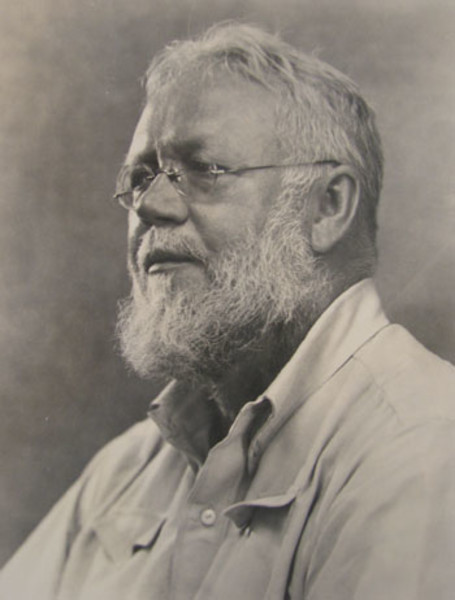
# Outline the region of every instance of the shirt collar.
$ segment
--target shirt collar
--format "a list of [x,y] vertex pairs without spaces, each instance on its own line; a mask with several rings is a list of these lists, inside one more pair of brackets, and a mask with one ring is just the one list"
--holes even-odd
[[[249,470],[254,470],[263,449],[289,416],[319,387],[329,378],[366,342],[389,323],[382,310],[373,280],[367,278],[351,287],[337,298],[316,321],[294,354],[262,396],[242,409],[230,429],[237,427],[241,421],[251,443],[248,454]],[[186,455],[194,469],[201,465],[223,425],[221,416],[207,389],[194,389],[173,380],[150,405],[149,415],[158,425],[164,438]],[[245,426],[245,418],[251,421],[251,431]]]
[[266,391],[266,395],[277,403],[281,403],[294,394],[297,386],[300,395],[308,396],[330,376],[336,372],[357,350],[381,329],[389,323],[382,310],[381,303],[372,279],[368,278],[354,285],[344,292],[328,307],[311,328],[294,354]]
[[382,309],[381,303],[372,278],[367,278],[352,286],[338,297],[324,312],[314,324],[294,354],[263,395],[270,400],[272,405],[272,416],[256,437],[254,446],[251,453],[258,459],[264,448],[276,432],[295,410],[301,406],[306,400],[311,395],[339,370],[363,345],[389,323]]
[[210,400],[207,388],[193,388],[175,380],[169,383],[149,406],[148,416],[153,419],[158,426],[164,438],[175,447],[184,453],[192,466],[196,468],[202,464],[213,442],[213,437],[221,426],[222,418],[214,401]]

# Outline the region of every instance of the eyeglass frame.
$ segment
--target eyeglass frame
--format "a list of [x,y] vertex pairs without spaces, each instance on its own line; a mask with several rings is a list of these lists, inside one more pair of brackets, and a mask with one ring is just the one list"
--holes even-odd
[[[176,185],[177,179],[181,174],[191,170],[190,168],[172,169],[168,169],[159,167],[154,169],[145,164],[139,165],[147,172],[151,174],[143,179],[150,182],[143,190],[139,191],[139,195],[136,199],[133,197],[134,189],[117,192],[113,195],[113,199],[118,201],[121,206],[127,210],[137,210],[141,196],[150,189],[156,179],[162,174],[166,175],[169,181],[179,195],[185,197],[189,195]],[[213,186],[215,185],[218,176],[227,174],[240,175],[244,173],[259,170],[304,167],[331,164],[338,167],[341,163],[333,159],[324,159],[316,161],[300,163],[262,165],[241,167],[232,169],[219,166],[215,164],[208,165],[207,173],[215,176]],[[131,194],[131,202],[124,201],[123,197]]]

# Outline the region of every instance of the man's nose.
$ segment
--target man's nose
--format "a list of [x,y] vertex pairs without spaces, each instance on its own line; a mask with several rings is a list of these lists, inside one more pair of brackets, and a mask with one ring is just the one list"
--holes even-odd
[[187,220],[189,211],[186,199],[180,195],[165,174],[160,173],[152,183],[147,190],[145,190],[135,202],[134,210],[143,222],[151,225],[182,224]]

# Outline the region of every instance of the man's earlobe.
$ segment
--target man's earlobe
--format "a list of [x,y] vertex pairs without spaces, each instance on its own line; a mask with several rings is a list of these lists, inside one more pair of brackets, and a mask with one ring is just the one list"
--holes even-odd
[[348,166],[341,165],[332,171],[322,190],[321,188],[314,199],[311,241],[313,251],[320,253],[327,253],[344,237],[352,225],[358,209],[360,197],[360,184],[354,169]]

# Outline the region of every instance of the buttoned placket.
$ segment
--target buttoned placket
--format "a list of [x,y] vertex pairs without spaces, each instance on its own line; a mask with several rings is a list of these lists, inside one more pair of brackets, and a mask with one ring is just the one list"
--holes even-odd
[[171,600],[186,600],[195,596],[213,560],[225,537],[230,526],[234,526],[223,511],[240,498],[246,472],[245,435],[253,420],[257,405],[248,405],[242,410],[227,437],[212,448],[199,471],[186,505],[181,511],[171,575]]

